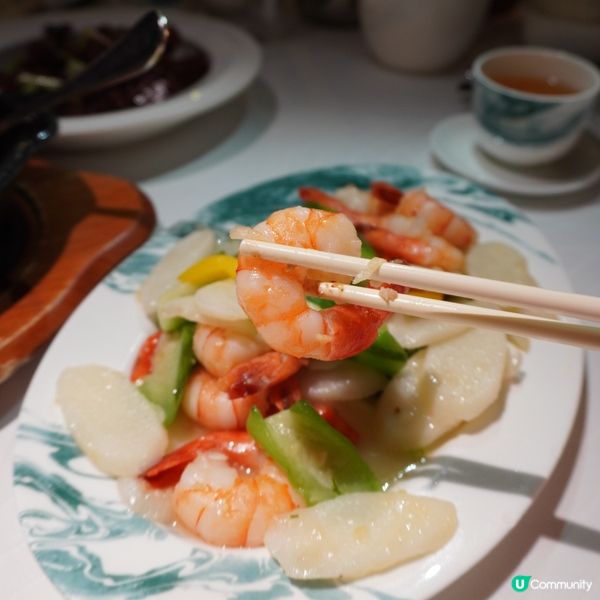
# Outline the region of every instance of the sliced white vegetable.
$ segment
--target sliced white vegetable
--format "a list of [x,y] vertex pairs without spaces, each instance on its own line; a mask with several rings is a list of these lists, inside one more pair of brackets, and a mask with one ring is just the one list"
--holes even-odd
[[61,409],[66,422],[78,446],[95,465],[106,474],[125,477],[138,475],[160,459],[165,453],[168,442],[168,435],[162,424],[162,411],[147,401],[134,385],[120,372],[100,366],[91,365],[68,368],[60,375],[57,387],[56,400]]
[[507,359],[508,345],[505,335],[497,332],[474,329],[416,353],[390,382],[380,398],[377,410],[377,416],[383,440],[389,447],[401,450],[419,449],[428,446],[461,423],[476,418],[497,399],[504,380]]
[[255,334],[255,329],[239,304],[236,291],[235,280],[231,279],[224,279],[204,286],[198,289],[193,296],[188,296],[172,300],[161,306],[160,311],[161,319],[180,317],[190,321],[232,329],[242,334],[251,336]]
[[388,331],[401,346],[407,349],[414,349],[424,347],[444,340],[459,334],[467,330],[467,326],[447,322],[408,316],[396,313],[391,315],[387,322]]
[[336,364],[332,369],[303,369],[298,376],[303,398],[309,401],[322,402],[348,401],[369,398],[384,388],[388,380],[383,374],[368,366],[350,361],[344,361]]
[[203,229],[192,233],[178,241],[174,247],[156,264],[147,278],[143,282],[138,291],[138,297],[147,315],[151,318],[155,318],[158,301],[165,291],[178,282],[177,276],[191,265],[214,252],[216,248],[215,234],[209,229]]
[[529,272],[526,259],[514,248],[499,242],[485,242],[473,246],[466,255],[465,270],[468,275],[528,285],[538,285]]
[[[512,343],[508,343],[507,361],[505,375],[505,379],[509,382],[517,381],[521,375],[522,355],[520,348]],[[507,336],[509,340],[510,342],[510,337]]]
[[265,544],[289,577],[297,579],[353,579],[388,569],[401,563],[438,550],[450,540],[457,528],[457,519],[454,505],[447,501],[411,495],[403,491],[389,492],[355,493],[343,495],[308,508],[298,509],[273,521],[265,534]]
[[234,279],[225,279],[204,286],[197,291],[195,295],[196,304],[204,319],[222,322],[246,320],[248,318],[238,301],[236,289],[236,284]]

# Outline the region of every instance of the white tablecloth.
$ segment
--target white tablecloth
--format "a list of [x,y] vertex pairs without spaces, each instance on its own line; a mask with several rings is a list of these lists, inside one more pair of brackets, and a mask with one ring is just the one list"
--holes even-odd
[[[306,30],[269,43],[265,49],[265,63],[259,79],[244,96],[165,136],[129,147],[75,154],[48,154],[61,164],[125,176],[139,183],[155,204],[160,220],[167,225],[192,213],[196,206],[257,182],[300,169],[343,163],[388,162],[435,167],[428,146],[428,134],[439,120],[467,108],[457,88],[461,72],[425,77],[404,75],[381,68],[368,57],[357,32]],[[441,600],[515,597],[509,580],[518,573],[551,580],[586,580],[594,582],[591,594],[555,592],[557,598],[600,597],[600,504],[598,499],[600,460],[600,353],[589,351],[580,416],[558,468],[522,522],[488,557],[438,596]],[[41,353],[0,387],[0,598],[48,599],[60,597],[30,554],[16,518],[12,488],[12,453],[20,404]],[[551,241],[566,268],[575,291],[600,296],[600,192],[596,189],[574,197],[529,199],[511,198]]]

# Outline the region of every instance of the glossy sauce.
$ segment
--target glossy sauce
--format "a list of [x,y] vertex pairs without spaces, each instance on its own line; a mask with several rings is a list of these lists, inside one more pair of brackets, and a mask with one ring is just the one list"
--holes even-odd
[[579,90],[564,83],[555,77],[546,78],[538,77],[529,77],[506,75],[497,75],[489,78],[493,81],[505,87],[523,92],[546,95],[567,95],[577,93]]
[[419,468],[427,463],[426,455],[421,451],[417,450],[404,452],[387,448],[382,444],[378,426],[375,415],[374,404],[361,400],[357,401],[345,401],[335,403],[336,410],[358,433],[360,437],[358,448],[362,457],[371,468],[382,485],[384,492],[400,480],[404,479]]

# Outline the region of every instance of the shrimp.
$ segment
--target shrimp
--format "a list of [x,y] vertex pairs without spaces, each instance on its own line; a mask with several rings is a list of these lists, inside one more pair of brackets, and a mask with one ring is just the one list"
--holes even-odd
[[410,263],[429,268],[437,267],[449,271],[462,271],[464,263],[464,253],[441,237],[433,236],[426,238],[419,238],[395,234],[387,229],[379,228],[371,228],[361,232],[364,238],[377,252],[381,256],[389,260],[400,258]]
[[[237,289],[239,303],[254,323],[263,339],[274,349],[296,357],[305,357],[328,361],[346,358],[364,350],[375,341],[379,327],[389,315],[384,311],[350,305],[341,305],[318,311],[307,306],[305,293],[315,293],[318,279],[349,281],[337,275],[317,272],[296,266],[280,264],[254,257],[242,255],[238,258]],[[293,207],[275,212],[253,228],[238,227],[230,234],[234,238],[250,238],[356,256],[360,254],[361,242],[350,220],[343,214],[302,207]]]
[[211,433],[191,442],[168,455],[144,474],[145,479],[156,487],[174,486],[172,500],[173,509],[178,521],[208,544],[230,547],[252,547],[262,545],[265,532],[273,518],[291,511],[302,503],[282,472],[259,448],[246,431],[220,431]]
[[[461,265],[463,259],[458,260],[458,255],[450,246],[462,251],[466,250],[476,239],[476,231],[468,222],[430,196],[424,189],[414,190],[405,193],[384,182],[372,182],[370,197],[378,199],[378,209],[367,212],[362,212],[348,205],[345,201],[345,195],[332,196],[315,188],[301,187],[298,193],[304,202],[313,202],[332,210],[344,212],[358,229],[385,229],[397,235],[412,238],[420,238],[423,246],[427,244],[440,248],[444,247],[444,253],[453,254],[456,258],[451,261]],[[405,252],[405,244],[399,243],[393,257],[424,266],[436,266],[447,268],[430,260],[422,261],[415,260],[412,251]],[[386,254],[392,254],[389,246]],[[408,240],[410,244],[414,244],[414,240]],[[438,255],[435,250],[431,255]]]
[[210,429],[243,429],[252,406],[256,406],[264,415],[267,411],[269,389],[284,381],[298,371],[303,363],[299,359],[277,352],[268,352],[257,357],[239,364],[222,377],[215,377],[202,367],[196,368],[188,380],[183,395],[182,406],[185,413],[201,425]]
[[269,348],[259,337],[253,338],[219,327],[198,324],[195,331],[193,342],[194,355],[210,375],[221,377],[240,364],[267,352]]
[[408,192],[401,197],[396,209],[397,213],[404,216],[417,218],[425,222],[433,234],[440,236],[461,250],[467,249],[476,239],[476,231],[468,222],[430,196],[424,189],[417,189]]

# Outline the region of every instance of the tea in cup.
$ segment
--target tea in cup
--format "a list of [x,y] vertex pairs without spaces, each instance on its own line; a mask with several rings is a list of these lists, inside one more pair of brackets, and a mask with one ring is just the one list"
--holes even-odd
[[511,164],[527,166],[550,162],[568,153],[578,140],[587,124],[600,89],[600,73],[592,63],[575,55],[556,50],[524,46],[500,48],[484,53],[477,58],[473,66],[474,91],[473,108],[478,126],[478,143],[483,150],[495,158]]

